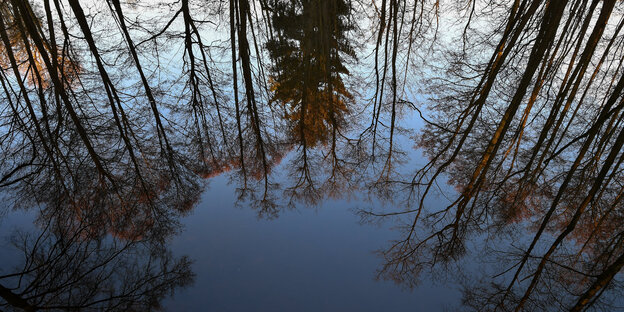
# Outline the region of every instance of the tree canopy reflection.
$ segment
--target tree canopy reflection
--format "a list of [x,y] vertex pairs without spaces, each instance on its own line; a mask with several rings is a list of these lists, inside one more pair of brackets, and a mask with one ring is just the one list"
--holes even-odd
[[[281,210],[301,204],[315,205],[327,198],[362,196],[389,204],[358,211],[366,221],[389,220],[400,225],[399,238],[380,252],[385,262],[378,275],[410,287],[418,283],[421,274],[458,265],[473,251],[498,264],[464,289],[464,308],[479,310],[576,310],[610,308],[619,289],[624,258],[622,225],[623,97],[623,3],[613,0],[511,0],[499,2],[316,0],[235,0],[208,2],[185,0],[157,4],[109,0],[87,5],[76,0],[4,1],[0,5],[0,78],[2,102],[0,113],[0,186],[17,208],[37,210],[37,234],[15,235],[16,245],[25,252],[23,269],[0,277],[0,305],[29,309],[147,309],[156,307],[165,294],[192,281],[188,258],[174,259],[167,250],[167,240],[179,230],[178,218],[192,209],[209,178],[227,172],[237,187],[240,205],[252,205],[260,217],[277,218]],[[425,126],[417,128],[401,118],[412,114]],[[414,164],[408,156],[423,152],[426,163]],[[418,149],[412,152],[403,145],[409,139]],[[431,199],[442,194],[449,199],[447,204]],[[147,8],[159,14],[137,14]]]

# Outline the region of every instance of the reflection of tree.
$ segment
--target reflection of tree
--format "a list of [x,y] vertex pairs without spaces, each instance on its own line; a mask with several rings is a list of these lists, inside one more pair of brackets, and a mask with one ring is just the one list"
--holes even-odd
[[374,4],[374,10],[370,10],[370,22],[366,31],[374,31],[368,42],[371,46],[372,76],[368,80],[365,90],[372,106],[366,110],[366,114],[370,114],[370,124],[363,124],[364,129],[360,134],[358,144],[370,146],[370,161],[373,166],[381,162],[378,175],[368,183],[368,189],[386,200],[397,199],[402,192],[410,192],[408,184],[404,182],[397,170],[405,159],[405,154],[398,143],[399,136],[409,134],[410,130],[400,126],[399,122],[403,114],[415,108],[414,102],[421,92],[414,93],[412,89],[415,85],[415,73],[421,69],[421,65],[432,63],[431,48],[437,37],[441,1],[419,1],[413,2],[398,0],[384,0]]
[[[45,126],[41,125],[35,104],[30,99],[31,91],[23,84],[12,48],[7,48],[7,55],[12,64],[15,80],[10,80],[5,73],[3,84],[7,101],[14,103],[14,108],[6,117],[21,125],[20,130],[12,133],[12,140],[6,140],[3,147],[5,152],[16,151],[8,162],[13,168],[3,178],[17,189],[26,188],[25,192],[30,193],[34,202],[38,204],[44,203],[54,207],[61,206],[70,207],[76,212],[74,216],[81,218],[99,232],[112,232],[123,237],[132,238],[149,235],[153,224],[160,222],[168,223],[171,208],[178,213],[187,211],[198,198],[198,186],[189,170],[175,160],[171,150],[151,140],[138,141],[142,129],[133,129],[130,115],[121,110],[121,101],[109,76],[101,65],[98,70],[106,91],[104,99],[108,99],[113,116],[112,120],[85,115],[91,113],[81,100],[98,97],[96,93],[90,93],[89,97],[79,94],[79,89],[61,82],[62,73],[50,75],[55,87],[54,96],[50,99],[39,89],[35,90]],[[28,41],[23,40],[27,51],[38,49],[49,73],[57,71],[58,63],[52,62],[42,44],[46,40],[31,21],[25,17],[20,31],[22,38],[31,38],[35,46],[28,45]],[[44,115],[50,100],[63,102],[73,124]],[[14,8],[17,17],[24,17],[20,12],[29,12],[29,7],[20,1]],[[16,81],[24,101],[17,101],[12,86]],[[5,48],[10,46],[6,31],[4,27],[0,31]],[[111,146],[120,146],[119,150],[105,150]],[[94,45],[90,45],[89,51],[96,53]],[[98,133],[91,131],[94,127],[100,127]],[[18,105],[25,105],[27,114]],[[156,146],[160,146],[162,153],[158,153]],[[36,62],[31,56],[28,61]],[[52,127],[54,121],[57,129]]]
[[276,39],[269,41],[267,47],[275,64],[273,68],[274,73],[271,77],[271,88],[274,92],[273,101],[286,107],[286,117],[292,124],[292,135],[306,147],[313,147],[319,142],[324,144],[344,127],[344,114],[348,112],[348,102],[352,99],[352,95],[346,88],[341,76],[349,73],[342,59],[346,56],[354,57],[354,53],[345,35],[351,28],[347,20],[350,8],[345,1],[316,1],[312,0],[299,2],[276,2],[273,11],[273,25],[276,31]]
[[[93,56],[97,72],[83,72],[74,80],[74,73],[59,60],[57,49],[51,49],[59,33],[63,39],[62,55],[69,55],[68,48],[78,46],[70,34],[58,1],[44,1],[47,24],[33,18],[32,9],[26,1],[3,2],[3,10],[0,16],[0,37],[8,69],[0,74],[3,98],[8,107],[0,116],[10,130],[0,142],[3,169],[0,180],[4,191],[13,194],[16,203],[23,208],[42,207],[38,220],[42,233],[35,237],[18,238],[16,245],[24,251],[24,267],[1,277],[0,295],[8,305],[30,309],[148,309],[156,306],[167,293],[190,282],[189,262],[185,259],[174,260],[162,245],[178,228],[178,217],[192,208],[199,196],[200,185],[185,159],[173,151],[153,95],[138,61],[135,65],[144,80],[142,86],[151,105],[150,113],[156,121],[156,139],[151,134],[150,127],[137,127],[138,122],[150,118],[126,110],[119,86],[107,69],[78,2],[69,3],[86,41],[86,51]],[[31,74],[36,82],[29,86],[24,82],[26,76]],[[35,74],[26,73],[20,68],[27,68]],[[97,100],[107,106],[94,105]],[[101,113],[107,107],[110,115]],[[55,12],[59,19],[51,18]]]
[[[411,285],[424,269],[462,259],[471,237],[488,236],[483,257],[495,257],[502,266],[493,278],[465,293],[467,305],[481,309],[541,310],[550,308],[583,309],[605,298],[603,294],[617,286],[617,274],[624,265],[622,245],[622,149],[624,145],[623,54],[621,4],[613,0],[557,0],[490,2],[467,1],[460,17],[462,41],[441,48],[426,40],[439,16],[440,1],[381,0],[371,6],[361,1],[279,0],[175,1],[171,3],[172,18],[158,20],[155,28],[139,17],[128,18],[128,13],[139,4],[108,0],[99,8],[107,14],[91,14],[79,0],[44,0],[41,13],[22,0],[11,0],[0,3],[1,66],[0,82],[3,106],[0,113],[0,186],[14,193],[24,207],[41,206],[42,244],[28,239],[27,268],[53,254],[52,264],[20,275],[32,279],[32,285],[3,293],[11,305],[51,305],[53,300],[27,298],[34,289],[51,292],[36,298],[64,293],[65,283],[84,285],[81,294],[95,283],[68,273],[71,268],[85,269],[137,248],[149,264],[152,249],[176,230],[178,216],[192,208],[200,194],[199,176],[208,178],[230,170],[243,198],[249,200],[262,216],[277,217],[279,208],[270,177],[273,169],[289,152],[287,198],[314,204],[325,198],[348,196],[353,189],[364,185],[386,199],[419,196],[414,207],[388,215],[406,219],[404,236],[386,251],[382,276]],[[417,62],[435,67],[425,85],[430,92],[430,116],[417,142],[430,161],[407,182],[401,180],[396,169],[401,155],[396,135],[402,132],[397,120],[414,100],[408,94],[412,80],[408,79]],[[372,74],[364,92],[351,87],[348,62],[355,59],[354,46],[370,46]],[[460,194],[445,207],[431,211],[424,205],[445,175]],[[162,80],[161,53],[182,50],[177,75]],[[375,30],[366,43],[356,42],[355,5],[373,19],[363,27]],[[135,275],[114,271],[113,276],[129,275],[128,286],[159,272],[155,270]],[[221,31],[226,20],[230,38],[214,40],[205,36],[206,30]],[[98,244],[105,247],[91,259],[78,255]],[[91,20],[112,22],[106,38]],[[356,95],[371,96],[368,109],[357,108]],[[345,134],[352,128],[362,132],[356,141]],[[124,270],[135,264],[127,257],[118,268]],[[70,279],[46,280],[47,276],[69,274]],[[502,249],[494,244],[508,245],[507,235],[516,249]],[[64,304],[83,306],[87,301]],[[102,294],[83,295],[90,300]]]
[[[337,194],[336,186],[346,187],[349,183],[351,171],[337,151],[340,147],[338,142],[344,137],[345,115],[349,113],[349,105],[353,97],[347,89],[342,76],[349,74],[345,64],[345,57],[356,58],[346,33],[353,28],[349,19],[351,7],[346,1],[317,1],[313,0],[292,2],[274,1],[271,10],[275,37],[266,44],[274,64],[270,82],[273,93],[272,102],[284,108],[291,138],[295,145],[294,149],[295,157],[293,164],[294,185],[287,189],[291,196],[313,203],[321,199],[323,193]],[[326,163],[330,165],[326,184],[315,180],[316,171]],[[328,147],[327,154],[319,155],[320,151],[312,150],[319,144]]]
[[[186,58],[184,63],[188,66],[188,80],[187,85],[190,92],[189,97],[193,120],[194,135],[199,156],[206,165],[202,166],[202,171],[217,171],[228,165],[223,162],[224,155],[222,150],[228,148],[228,143],[223,108],[221,107],[216,84],[214,80],[206,47],[203,42],[199,30],[191,13],[189,1],[184,0],[178,12],[182,12],[184,24],[184,45]],[[115,0],[118,13],[122,17],[120,5]],[[196,57],[194,45],[197,45],[200,57]],[[221,136],[222,144],[213,138]],[[205,94],[204,89],[208,90],[209,96]],[[214,112],[210,108],[214,108]]]
[[[601,294],[618,284],[614,278],[622,266],[621,234],[619,230],[621,203],[621,149],[624,139],[621,129],[621,100],[623,80],[619,78],[621,65],[620,32],[623,21],[612,21],[616,1],[515,1],[506,8],[506,15],[493,32],[500,35],[492,42],[488,39],[459,54],[452,46],[447,56],[452,62],[446,75],[430,85],[437,91],[431,105],[434,117],[425,128],[418,142],[431,160],[414,178],[414,186],[420,188],[422,196],[412,211],[414,219],[407,223],[405,237],[385,252],[387,263],[381,274],[402,282],[413,283],[421,270],[458,260],[467,252],[468,238],[488,235],[489,239],[485,248],[497,250],[489,255],[505,255],[493,279],[485,279],[483,288],[469,285],[466,299],[470,306],[482,310],[509,310],[584,309],[604,298]],[[431,211],[424,209],[425,198],[444,174],[460,193],[446,208]],[[496,239],[503,234],[522,250],[505,251],[492,243],[509,244],[505,239]],[[431,232],[425,234],[418,230],[418,220],[424,220]],[[485,62],[479,63],[480,49],[491,49]]]
[[[7,35],[15,57],[19,70],[27,79],[30,85],[38,84],[40,87],[45,88],[49,87],[51,83],[49,74],[46,70],[44,61],[37,49],[32,49],[33,42],[27,35],[24,39],[21,34],[25,26],[20,19],[14,18],[14,10],[7,0],[0,5],[0,13],[5,19]],[[71,55],[65,50],[59,47],[53,41],[45,43],[45,52],[55,57],[58,64],[64,74],[68,83],[71,83],[76,77],[80,70],[78,65],[75,60],[75,56]],[[26,6],[27,12],[24,13],[39,26],[37,27],[42,27],[38,13],[31,6]],[[11,67],[11,62],[8,56],[8,51],[4,50],[0,57],[0,62],[3,67],[7,68]]]
[[[269,195],[270,184],[269,179],[270,170],[283,158],[282,149],[277,141],[277,134],[270,129],[268,119],[268,107],[262,105],[261,96],[266,89],[264,74],[263,58],[258,47],[259,22],[253,13],[250,0],[229,0],[229,7],[231,62],[234,93],[234,100],[239,158],[238,164],[241,188],[239,188],[240,198],[253,197],[262,211],[273,210],[273,200]],[[263,180],[263,193],[257,197],[250,184],[250,179]],[[239,99],[239,85],[238,70],[240,65],[244,95],[242,103]],[[257,64],[252,63],[252,56],[256,57]],[[256,64],[257,72],[253,71]]]
[[[37,235],[19,233],[13,236],[14,245],[23,253],[23,262],[14,272],[0,276],[0,307],[9,309],[18,308],[28,311],[44,309],[69,310],[127,311],[147,310],[158,307],[161,300],[175,289],[189,285],[192,281],[189,259],[184,258],[174,259],[168,251],[162,249],[158,243],[147,240],[130,240],[101,237],[91,233],[92,226],[76,219],[71,211],[59,209],[54,213],[47,214],[40,219],[41,232]],[[59,224],[58,221],[69,216],[69,221]]]

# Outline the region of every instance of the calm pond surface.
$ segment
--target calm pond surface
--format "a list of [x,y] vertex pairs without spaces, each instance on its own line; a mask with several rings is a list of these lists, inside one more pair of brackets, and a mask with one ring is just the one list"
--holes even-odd
[[584,311],[624,311],[624,170],[624,2],[613,0],[452,1],[440,0],[161,0],[0,0],[0,311]]

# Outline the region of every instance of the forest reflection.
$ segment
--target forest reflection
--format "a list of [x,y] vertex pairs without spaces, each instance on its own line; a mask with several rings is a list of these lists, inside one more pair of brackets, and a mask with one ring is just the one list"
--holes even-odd
[[[398,238],[379,250],[384,262],[377,275],[411,288],[420,283],[423,273],[461,271],[468,254],[476,254],[489,265],[479,277],[466,280],[462,309],[508,311],[620,309],[624,260],[622,148],[624,144],[623,3],[613,0],[510,0],[501,2],[406,0],[257,0],[144,2],[140,1],[8,0],[0,2],[0,78],[2,103],[0,111],[0,188],[9,208],[37,212],[33,233],[14,233],[11,240],[22,256],[19,268],[0,276],[0,305],[1,309],[146,310],[158,307],[165,296],[194,282],[188,257],[173,257],[167,242],[183,228],[179,218],[193,210],[210,178],[226,173],[237,189],[238,204],[251,206],[261,218],[277,218],[284,209],[316,205],[329,198],[361,197],[370,204],[357,212],[363,221],[396,223]],[[420,153],[426,157],[425,164],[414,164]]]

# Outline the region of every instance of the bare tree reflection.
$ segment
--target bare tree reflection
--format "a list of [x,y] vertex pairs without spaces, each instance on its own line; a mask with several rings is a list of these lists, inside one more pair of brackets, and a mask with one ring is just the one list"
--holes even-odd
[[[616,287],[613,280],[620,265],[619,231],[601,222],[605,213],[614,217],[620,206],[620,185],[621,134],[618,126],[621,119],[620,51],[612,49],[620,44],[621,15],[612,20],[616,1],[525,2],[515,1],[505,8],[508,15],[492,33],[503,34],[496,41],[477,44],[473,49],[492,49],[491,57],[484,63],[449,48],[450,72],[430,85],[443,92],[436,94],[432,107],[435,118],[427,124],[418,142],[431,160],[414,178],[414,187],[421,188],[421,196],[414,209],[408,210],[416,216],[406,227],[405,238],[395,243],[384,254],[388,262],[381,274],[401,282],[414,283],[421,271],[442,264],[460,260],[466,253],[468,239],[480,237],[502,244],[501,235],[522,250],[505,251],[499,271],[480,288],[472,284],[467,289],[466,303],[477,310],[512,310],[585,309],[600,299],[607,286]],[[445,175],[460,193],[445,209],[424,210],[426,196]],[[418,230],[423,217],[430,232]],[[533,236],[527,243],[525,235]]]
[[[48,38],[41,22],[27,2],[15,1],[2,3],[0,35],[9,69],[0,76],[4,93],[4,100],[11,109],[1,115],[12,130],[5,135],[1,145],[4,157],[2,183],[6,191],[10,190],[19,206],[25,208],[41,206],[38,225],[42,233],[15,235],[14,244],[23,251],[23,267],[3,276],[0,291],[3,306],[32,310],[43,309],[144,310],[158,306],[161,299],[175,289],[190,284],[192,275],[187,258],[174,259],[163,244],[178,228],[178,217],[190,209],[198,199],[201,184],[195,178],[191,171],[183,166],[169,144],[156,107],[152,106],[156,118],[160,144],[149,139],[145,132],[132,126],[137,121],[125,111],[119,91],[104,66],[82,11],[77,1],[70,4],[97,64],[99,80],[105,92],[102,96],[89,87],[94,78],[81,70],[68,45],[56,48],[54,27],[61,27],[65,45],[70,37],[58,1],[54,3],[60,20],[52,20],[53,8],[45,1]],[[99,115],[97,106],[88,107],[95,100],[109,102],[110,118]],[[150,88],[144,78],[144,86],[150,102],[155,103]],[[24,77],[29,77],[29,84],[24,83]]]
[[159,307],[161,300],[176,289],[191,284],[192,278],[189,259],[183,257],[176,259],[158,243],[143,239],[120,239],[101,236],[92,232],[93,227],[77,217],[71,217],[67,220],[58,222],[73,212],[59,209],[55,212],[49,212],[39,220],[41,233],[15,233],[12,240],[16,248],[22,251],[22,264],[13,272],[0,276],[0,306],[10,310],[17,308],[29,311],[54,309],[59,310],[87,310],[110,311],[147,310]]
[[[392,218],[401,226],[403,236],[382,252],[385,262],[379,276],[413,287],[423,272],[459,263],[475,248],[497,264],[478,285],[468,283],[464,305],[478,310],[579,310],[608,305],[620,285],[618,274],[624,265],[622,206],[624,51],[622,3],[614,0],[512,0],[499,2],[297,0],[174,1],[162,6],[167,18],[133,16],[145,3],[110,0],[91,6],[77,0],[43,0],[39,6],[20,0],[0,2],[0,99],[0,187],[24,207],[40,206],[39,236],[18,238],[26,269],[5,277],[0,293],[8,306],[30,308],[150,309],[169,291],[189,282],[188,260],[173,260],[163,243],[178,229],[178,218],[196,205],[205,179],[227,172],[238,189],[239,203],[251,204],[261,217],[276,218],[283,207],[318,203],[325,199],[348,197],[358,188],[372,199],[408,206],[396,212],[363,211],[367,219]],[[400,167],[409,160],[398,139],[412,134],[413,126],[401,124],[400,119],[416,109],[425,124],[415,141],[429,161],[407,177]],[[434,199],[446,183],[455,189],[443,207]],[[355,77],[365,65],[369,77]],[[284,172],[273,172],[283,160]]]

